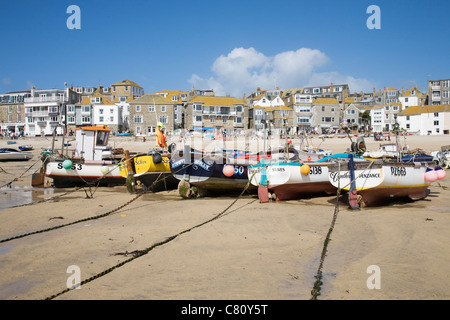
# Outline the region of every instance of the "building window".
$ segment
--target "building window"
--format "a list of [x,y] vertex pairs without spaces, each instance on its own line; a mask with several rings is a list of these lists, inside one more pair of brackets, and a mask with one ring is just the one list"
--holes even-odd
[[434,125],[437,126],[439,125],[439,121],[434,121]]
[[148,112],[154,112],[155,110],[154,106],[152,105],[150,106],[148,106]]
[[202,111],[202,105],[200,104],[194,104],[193,109],[194,107],[194,111]]
[[84,117],[86,116],[82,117],[82,123],[90,123],[91,120],[90,117]]
[[439,113],[434,113],[434,117],[439,117]]
[[166,106],[162,105],[164,106],[161,106],[161,112],[166,112]]
[[141,112],[141,106],[140,105],[136,105],[136,112]]
[[142,116],[138,115],[135,115],[134,118],[134,122],[137,123],[142,123]]
[[194,116],[194,122],[202,122],[202,116]]
[[325,106],[322,106],[322,112],[325,112]]
[[104,117],[102,116],[99,117],[99,122],[102,122],[100,123],[104,122]]
[[234,119],[234,123],[238,124],[242,124],[242,117],[235,117]]
[[166,116],[160,116],[159,119],[159,121],[163,123],[163,124],[167,124],[168,122],[168,117]]

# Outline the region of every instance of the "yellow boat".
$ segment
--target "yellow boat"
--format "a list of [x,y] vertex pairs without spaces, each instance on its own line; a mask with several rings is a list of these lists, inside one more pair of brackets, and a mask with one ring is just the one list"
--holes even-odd
[[[159,191],[177,189],[179,181],[175,178],[171,172],[169,163],[171,154],[154,152],[150,154],[137,154],[130,159],[132,166],[134,178],[136,182],[140,182],[145,189],[149,189],[154,192]],[[128,177],[128,171],[126,163],[125,163],[118,168],[122,177]]]

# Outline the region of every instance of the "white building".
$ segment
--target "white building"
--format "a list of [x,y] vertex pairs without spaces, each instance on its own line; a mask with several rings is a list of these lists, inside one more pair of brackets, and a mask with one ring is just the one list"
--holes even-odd
[[31,96],[24,99],[25,119],[25,126],[24,130],[26,134],[33,136],[44,135],[53,135],[56,128],[56,134],[60,135],[63,134],[63,127],[65,119],[64,115],[66,105],[76,102],[79,98],[78,94],[69,88],[63,89],[35,89],[34,86],[31,90]]
[[381,105],[376,105],[370,110],[371,122],[371,126],[374,132],[383,132],[383,131],[387,132],[393,130],[394,126],[398,121],[398,115],[402,108],[401,103],[390,102],[389,104]]
[[93,95],[82,100],[79,104],[75,106],[73,115],[70,107],[68,111],[68,124],[72,126],[89,125],[101,126],[105,125],[114,131],[123,130],[122,111],[122,107],[116,104],[106,97],[104,96],[97,90]]
[[450,134],[450,105],[426,105],[422,106],[411,106],[399,113],[398,118],[398,122],[401,128],[411,133],[419,133],[420,135],[443,134]]
[[399,100],[402,105],[403,110],[409,107],[414,106],[424,105],[425,104],[427,95],[417,90],[417,86],[406,91],[401,93],[399,97]]

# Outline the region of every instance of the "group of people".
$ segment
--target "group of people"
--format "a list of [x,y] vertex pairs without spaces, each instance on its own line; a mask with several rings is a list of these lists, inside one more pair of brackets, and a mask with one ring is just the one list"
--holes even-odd
[[374,133],[374,140],[377,141],[381,141],[385,140],[386,142],[386,140],[391,141],[390,134],[389,132],[387,135],[383,135],[383,133]]
[[24,136],[24,131],[22,130],[18,133],[17,133],[10,131],[4,131],[0,133],[0,137],[8,137],[12,139],[17,139]]

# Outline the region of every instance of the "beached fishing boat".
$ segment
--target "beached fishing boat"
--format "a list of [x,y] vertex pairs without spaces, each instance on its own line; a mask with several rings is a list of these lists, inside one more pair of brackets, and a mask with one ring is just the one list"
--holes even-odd
[[261,185],[266,185],[268,190],[272,193],[271,198],[278,200],[290,200],[297,199],[316,194],[336,194],[337,188],[331,184],[328,178],[328,162],[300,162],[280,162],[267,164],[263,163],[256,165],[250,166],[248,170],[248,176],[250,181],[253,186],[258,187]]
[[349,203],[352,208],[356,209],[361,206],[370,206],[380,204],[392,198],[409,198],[413,200],[423,199],[427,197],[430,184],[438,179],[442,179],[445,175],[445,171],[438,169],[433,161],[429,162],[402,162],[381,159],[360,161],[353,161],[352,157],[329,164],[329,180],[332,185],[349,193]]
[[29,151],[33,150],[33,146],[31,145],[24,145],[17,147],[20,149],[18,150],[25,151]]
[[64,146],[60,154],[51,153],[42,155],[42,159],[45,175],[53,180],[54,187],[94,186],[109,186],[124,185],[127,181],[120,173],[119,168],[125,159],[125,155],[120,150],[117,152],[108,152],[108,142],[110,130],[107,126],[94,126],[77,128],[76,135],[76,147],[73,156],[64,155]]
[[[205,152],[188,147],[183,150],[175,151],[172,155],[170,162],[171,173],[180,181],[179,188],[180,195],[188,197],[206,194],[208,192],[215,193],[238,192],[242,192],[248,183],[248,165],[257,164],[262,159],[269,161],[279,161],[297,158],[297,152],[293,147],[287,151],[282,148],[275,150],[254,154],[241,150],[224,150],[216,152]],[[249,185],[247,191],[251,192],[256,190],[255,186]]]
[[[141,184],[144,189],[153,191],[153,192],[176,189],[178,186],[179,180],[174,177],[170,169],[170,160],[171,154],[163,150],[153,150],[146,154],[138,154],[133,156],[131,170],[132,168],[134,180],[137,184]],[[124,178],[128,178],[128,170],[127,166],[120,166],[120,173]]]
[[27,161],[33,158],[33,154],[29,152],[20,151],[16,149],[10,148],[0,148],[0,161]]
[[413,150],[403,149],[399,150],[399,148],[396,143],[382,143],[377,151],[367,151],[362,155],[369,159],[382,159],[380,158],[391,159],[392,161],[411,162],[424,162],[431,161],[435,160],[433,155],[427,154],[424,150],[418,149]]
[[433,151],[429,154],[432,155],[434,160],[440,167],[445,168],[450,168],[450,145],[446,145],[441,147],[441,150]]

